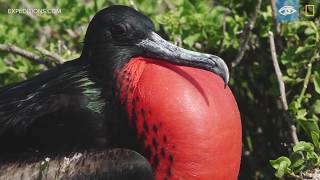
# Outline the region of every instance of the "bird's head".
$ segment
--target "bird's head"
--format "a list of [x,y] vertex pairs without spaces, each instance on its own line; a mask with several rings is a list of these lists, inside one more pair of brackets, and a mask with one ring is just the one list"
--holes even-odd
[[[141,149],[142,154],[147,158],[154,168],[156,179],[166,179],[170,177],[174,179],[190,179],[190,177],[198,179],[236,179],[239,167],[241,151],[241,131],[240,118],[236,103],[229,88],[223,88],[223,84],[227,84],[229,77],[228,68],[222,59],[217,56],[187,50],[177,46],[165,40],[155,33],[152,21],[144,15],[131,8],[123,6],[112,6],[98,12],[91,21],[85,37],[85,43],[81,59],[89,62],[90,66],[94,68],[90,73],[99,73],[98,79],[104,81],[104,93],[112,92],[116,100],[115,109],[119,108],[122,116],[125,112],[129,119],[124,119],[125,127],[130,126],[129,130],[116,132],[114,136],[116,143],[127,142],[129,137],[134,138]],[[116,119],[117,126],[112,126],[113,130],[117,127],[121,119]],[[224,82],[218,77],[214,74],[220,75]],[[101,77],[101,73],[108,78]],[[129,133],[134,130],[133,136]]]
[[165,40],[154,31],[154,23],[146,16],[131,8],[124,6],[116,5],[104,9],[100,11],[95,15],[90,23],[86,34],[82,56],[90,56],[85,59],[90,59],[92,64],[103,67],[104,65],[115,68],[120,68],[127,63],[134,57],[141,56],[159,60],[178,65],[188,66],[207,70],[217,74],[223,79],[226,84],[228,83],[229,77],[228,69],[224,61],[219,57],[214,55],[196,52],[184,49],[173,44]]

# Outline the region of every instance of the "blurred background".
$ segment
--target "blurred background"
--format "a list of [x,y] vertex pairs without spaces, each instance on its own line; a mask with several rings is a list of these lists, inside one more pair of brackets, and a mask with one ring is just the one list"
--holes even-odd
[[[243,150],[241,168],[239,179],[274,179],[278,177],[307,178],[319,173],[317,169],[320,164],[319,122],[320,114],[320,16],[319,0],[310,1],[300,0],[299,19],[291,22],[280,23],[276,20],[275,1],[271,0],[177,0],[173,1],[167,0],[71,0],[67,1],[49,0],[0,0],[0,87],[30,78],[41,72],[67,60],[75,59],[80,55],[87,26],[90,20],[97,11],[113,4],[121,4],[133,7],[151,17],[161,35],[180,46],[197,51],[215,54],[223,58],[228,65],[231,75],[230,86],[237,100],[241,113],[243,129]],[[14,13],[12,9],[18,8],[56,9],[49,13],[38,14]],[[276,74],[273,63],[279,64],[282,74]],[[283,82],[286,90],[278,88]],[[270,53],[276,53],[273,59]]]

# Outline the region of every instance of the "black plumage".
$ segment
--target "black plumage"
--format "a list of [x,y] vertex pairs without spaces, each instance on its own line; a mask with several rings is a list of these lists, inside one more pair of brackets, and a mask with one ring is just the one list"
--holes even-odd
[[[79,58],[65,63],[25,81],[6,87],[0,88],[0,158],[1,162],[9,161],[15,158],[21,158],[21,154],[35,153],[39,155],[57,154],[90,149],[103,149],[124,148],[139,151],[135,130],[129,126],[127,113],[125,108],[121,106],[119,95],[115,87],[117,76],[122,67],[134,57],[141,56],[153,58],[175,64],[196,67],[217,73],[227,82],[229,77],[227,67],[223,61],[217,56],[189,51],[176,46],[166,41],[154,32],[154,25],[149,18],[133,9],[125,6],[112,6],[98,12],[90,23],[85,37],[83,50]],[[144,158],[126,159],[126,165],[140,160],[142,165],[148,164]],[[149,169],[145,165],[142,169]]]

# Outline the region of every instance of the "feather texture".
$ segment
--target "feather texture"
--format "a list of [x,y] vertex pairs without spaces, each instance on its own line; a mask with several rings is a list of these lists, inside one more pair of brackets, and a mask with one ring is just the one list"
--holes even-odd
[[[5,139],[1,142],[10,142],[16,137],[17,143],[20,141],[31,141],[37,144],[42,144],[35,142],[43,136],[43,141],[48,140],[61,140],[71,138],[70,141],[81,138],[80,134],[82,133],[86,140],[92,137],[104,137],[103,129],[104,125],[104,118],[103,113],[106,101],[101,95],[102,88],[98,86],[96,82],[92,81],[89,72],[89,66],[81,61],[71,61],[50,70],[21,83],[7,87],[0,88],[0,140]],[[57,133],[63,134],[61,138]],[[10,143],[4,144],[10,146]],[[87,142],[84,139],[83,143]]]

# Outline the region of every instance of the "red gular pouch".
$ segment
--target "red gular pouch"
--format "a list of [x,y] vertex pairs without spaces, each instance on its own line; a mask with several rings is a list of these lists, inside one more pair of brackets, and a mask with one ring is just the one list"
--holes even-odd
[[174,65],[161,60],[139,57],[130,60],[118,74],[117,83],[119,88],[121,101],[126,108],[129,116],[130,124],[134,124],[137,131],[137,140],[142,141],[141,146],[141,153],[147,158],[154,168],[156,179],[161,179],[233,180],[237,179],[240,165],[241,151],[241,123],[239,111],[234,97],[229,87],[225,87],[224,81],[217,75],[211,72],[205,70],[189,67]]

